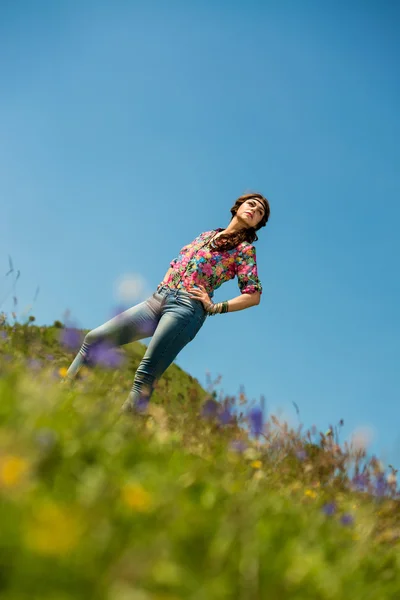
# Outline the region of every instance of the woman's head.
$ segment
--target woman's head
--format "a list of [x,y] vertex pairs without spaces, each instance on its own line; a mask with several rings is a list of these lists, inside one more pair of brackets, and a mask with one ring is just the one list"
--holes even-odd
[[[270,207],[267,199],[259,193],[250,193],[241,196],[236,201],[234,205],[231,209],[232,219],[236,217],[242,223],[244,229],[253,229],[256,231],[265,226],[270,216]],[[254,239],[258,239],[256,235]]]
[[249,193],[241,196],[236,200],[230,211],[232,215],[230,224],[225,231],[227,233],[222,233],[216,241],[216,244],[221,251],[229,250],[234,248],[244,241],[251,243],[258,240],[256,231],[265,226],[270,216],[270,208],[268,200],[259,193]]

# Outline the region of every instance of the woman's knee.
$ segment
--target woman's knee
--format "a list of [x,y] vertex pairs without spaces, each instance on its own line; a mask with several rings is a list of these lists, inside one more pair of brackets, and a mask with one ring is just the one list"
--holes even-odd
[[99,333],[96,329],[93,329],[86,334],[84,338],[83,343],[89,346],[97,342],[101,339],[101,337]]

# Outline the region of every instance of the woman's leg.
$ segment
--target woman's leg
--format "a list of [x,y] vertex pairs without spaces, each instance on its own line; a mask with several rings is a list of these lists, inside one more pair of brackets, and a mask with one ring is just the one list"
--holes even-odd
[[82,365],[89,361],[91,349],[104,342],[117,346],[122,345],[148,337],[152,336],[159,322],[161,315],[162,298],[154,293],[152,296],[145,301],[127,310],[108,321],[102,325],[88,332],[78,353],[69,368],[66,375],[66,380],[71,380],[75,377]]
[[193,301],[181,291],[172,291],[167,297],[162,309],[162,315],[147,348],[142,360],[137,369],[131,391],[122,408],[123,413],[145,408],[153,392],[155,383],[170,365],[179,353],[189,342],[193,340],[203,324],[205,319],[204,311],[194,307]]

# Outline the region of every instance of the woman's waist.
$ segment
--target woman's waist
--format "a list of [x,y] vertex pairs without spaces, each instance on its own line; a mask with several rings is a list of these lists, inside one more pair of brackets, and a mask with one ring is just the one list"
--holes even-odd
[[207,312],[204,307],[202,302],[199,300],[194,298],[188,290],[182,286],[180,287],[172,287],[167,284],[160,283],[157,287],[156,294],[163,298],[163,302],[167,302],[167,299],[183,297],[190,302],[194,309],[202,315],[207,315]]
[[[176,291],[174,292],[190,295],[190,288],[199,288],[199,285],[193,282],[168,282],[162,281],[157,287],[157,292],[163,288],[167,291]],[[213,290],[207,291],[210,298],[215,294]]]

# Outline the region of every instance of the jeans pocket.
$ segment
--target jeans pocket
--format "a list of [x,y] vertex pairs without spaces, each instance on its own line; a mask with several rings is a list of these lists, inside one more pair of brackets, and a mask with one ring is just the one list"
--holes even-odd
[[146,300],[146,304],[156,313],[159,313],[165,300],[165,297],[157,292],[155,292]]
[[196,313],[192,302],[190,298],[186,296],[180,294],[176,294],[175,300],[176,304],[182,307],[187,308],[192,314]]

